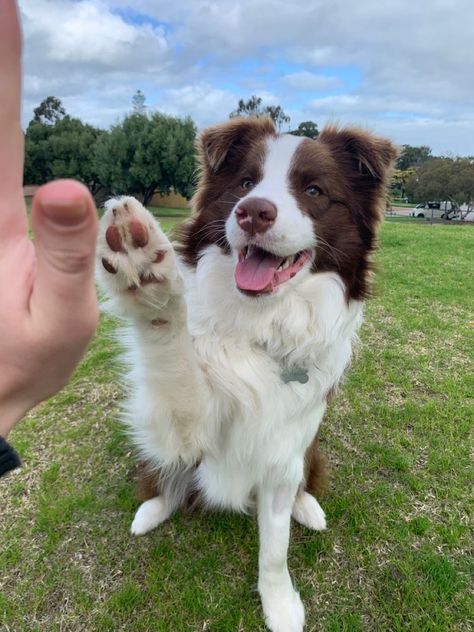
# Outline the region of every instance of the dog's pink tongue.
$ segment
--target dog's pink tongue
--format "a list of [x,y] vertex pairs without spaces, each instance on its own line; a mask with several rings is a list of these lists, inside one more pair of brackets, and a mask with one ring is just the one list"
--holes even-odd
[[235,272],[235,280],[238,288],[245,291],[262,292],[271,292],[274,286],[275,273],[284,259],[259,249],[256,249],[243,260],[237,264]]

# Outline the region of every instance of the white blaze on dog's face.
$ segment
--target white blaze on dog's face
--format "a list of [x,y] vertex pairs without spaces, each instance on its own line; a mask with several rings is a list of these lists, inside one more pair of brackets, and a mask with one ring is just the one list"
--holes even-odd
[[272,295],[293,287],[309,274],[331,271],[338,273],[345,285],[348,298],[363,298],[370,292],[370,256],[375,246],[377,228],[382,214],[386,179],[397,153],[392,143],[356,128],[342,129],[330,127],[323,130],[317,140],[277,134],[271,119],[244,118],[232,120],[204,131],[199,140],[198,148],[201,167],[201,178],[193,201],[194,213],[190,222],[183,227],[180,251],[185,262],[194,267],[208,246],[215,245],[235,261],[235,284],[240,291],[250,296]]
[[290,190],[289,174],[296,149],[303,139],[292,135],[284,135],[267,139],[265,157],[261,172],[262,176],[260,181],[253,181],[250,176],[244,176],[242,184],[248,193],[236,203],[226,222],[226,232],[227,240],[234,252],[238,253],[239,259],[236,267],[235,278],[237,286],[241,291],[251,295],[274,293],[304,268],[310,269],[315,243],[315,237],[311,219],[301,211],[293,194]]

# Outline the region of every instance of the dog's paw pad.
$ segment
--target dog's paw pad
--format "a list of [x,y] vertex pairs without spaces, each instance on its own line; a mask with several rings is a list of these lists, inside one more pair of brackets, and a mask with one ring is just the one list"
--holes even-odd
[[118,270],[104,257],[102,257],[101,260],[102,265],[106,271],[110,273],[111,274],[117,274]]
[[106,241],[110,249],[114,252],[121,252],[125,253],[126,251],[123,244],[119,229],[116,225],[112,224],[106,229],[105,236]]
[[148,231],[146,226],[141,222],[137,219],[132,219],[128,225],[128,231],[131,237],[134,248],[141,248],[145,247],[148,243]]

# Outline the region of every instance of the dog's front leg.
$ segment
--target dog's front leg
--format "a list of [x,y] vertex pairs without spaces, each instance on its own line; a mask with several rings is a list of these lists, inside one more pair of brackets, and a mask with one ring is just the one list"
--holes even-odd
[[258,586],[267,625],[272,632],[302,632],[304,624],[304,608],[298,593],[294,590],[287,566],[287,556],[289,540],[291,512],[298,485],[297,483],[286,483],[276,486],[262,486],[259,491],[258,498],[258,518],[260,543],[259,558],[259,575]]
[[[133,369],[128,376],[131,387],[125,415],[144,459],[173,467],[181,460],[190,465],[200,457],[203,422],[206,418],[207,384],[195,354],[188,328],[183,283],[178,269],[176,253],[157,220],[133,197],[121,197],[107,201],[99,235],[97,251],[99,280],[108,297],[108,304],[112,312],[128,320],[130,327],[125,335]],[[152,503],[146,513],[152,523],[163,513]]]

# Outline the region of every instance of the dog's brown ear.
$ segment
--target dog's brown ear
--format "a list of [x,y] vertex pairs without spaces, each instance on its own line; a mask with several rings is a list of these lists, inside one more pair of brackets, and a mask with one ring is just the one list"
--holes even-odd
[[264,136],[276,136],[276,130],[272,119],[266,118],[246,117],[248,118],[234,118],[224,123],[208,128],[198,137],[197,144],[198,156],[202,167],[214,173],[219,171],[230,154],[237,154]]
[[399,154],[397,147],[389,140],[375,135],[359,128],[346,128],[340,129],[334,126],[324,128],[318,138],[318,142],[326,143],[331,149],[337,163],[345,168],[346,173],[350,176],[358,175],[358,181],[362,180],[366,185],[371,186],[385,183],[392,170],[395,160]]

